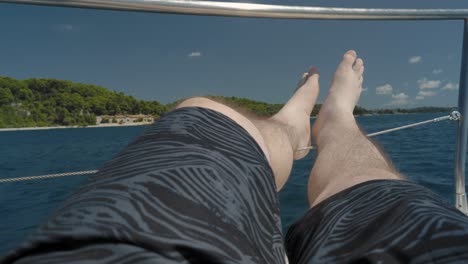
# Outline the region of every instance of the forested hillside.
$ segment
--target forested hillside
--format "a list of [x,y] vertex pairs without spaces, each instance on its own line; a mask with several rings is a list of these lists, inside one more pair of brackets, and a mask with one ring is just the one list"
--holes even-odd
[[0,127],[12,127],[45,126],[62,125],[66,126],[73,125],[94,125],[96,121],[95,116],[100,115],[131,114],[150,114],[157,118],[162,114],[167,111],[168,107],[156,101],[150,101],[138,100],[130,96],[93,85],[76,83],[72,82],[52,79],[36,79],[18,80],[6,77],[0,77]]
[[[93,85],[53,79],[32,79],[20,80],[0,76],[0,128],[47,126],[78,126],[95,125],[97,115],[151,114],[157,119],[176,105],[179,101],[165,105],[155,101],[138,100],[133,97],[120,92],[111,91],[103,87]],[[208,96],[211,98],[237,108],[242,112],[248,112],[265,117],[273,115],[280,110],[283,104],[272,104],[236,97]],[[354,115],[430,112],[447,112],[455,109],[444,107],[423,107],[408,109],[388,109],[370,110],[357,106],[354,111]],[[312,117],[316,115],[320,109],[320,105],[316,104],[312,113]]]

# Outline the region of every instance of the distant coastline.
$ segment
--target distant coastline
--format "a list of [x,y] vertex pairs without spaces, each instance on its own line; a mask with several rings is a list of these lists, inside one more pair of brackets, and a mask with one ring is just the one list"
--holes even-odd
[[[182,99],[168,104],[164,104],[154,101],[140,100],[120,92],[112,91],[104,87],[61,80],[51,79],[31,79],[21,80],[0,76],[0,131],[42,130],[49,129],[111,127],[142,125],[150,121],[158,120],[161,116],[173,109]],[[219,102],[223,103],[236,109],[241,113],[252,114],[263,117],[269,117],[274,115],[282,108],[284,104],[273,104],[239,97],[205,96]],[[388,109],[376,109],[372,110],[357,106],[352,113],[357,116],[391,114],[450,112],[457,108],[451,107],[427,107]],[[310,116],[315,116],[319,113],[321,105],[316,103]]]
[[[142,126],[147,126],[153,124],[153,122],[148,123],[144,123],[140,122],[140,123],[115,124],[112,123],[108,124],[93,125],[81,126],[60,126],[38,127],[30,127],[8,128],[0,128],[0,132],[17,131],[27,131],[42,130],[63,129],[86,128],[98,128],[119,127]],[[384,115],[405,115],[412,114],[435,113],[449,113],[446,111],[440,111],[436,112],[418,112],[402,113],[398,112],[394,113],[374,113],[370,114],[354,115],[356,117],[383,116]],[[311,116],[310,119],[316,119],[316,116]]]
[[83,128],[98,128],[115,127],[119,127],[140,126],[145,126],[153,124],[151,123],[130,123],[126,124],[105,124],[97,125],[77,126],[58,126],[38,127],[29,127],[9,128],[0,128],[0,132],[15,131],[28,131],[41,130],[62,129]]

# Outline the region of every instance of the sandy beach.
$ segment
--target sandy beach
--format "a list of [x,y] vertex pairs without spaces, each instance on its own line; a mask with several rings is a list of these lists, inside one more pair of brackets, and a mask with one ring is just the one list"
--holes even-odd
[[43,127],[33,127],[13,128],[0,128],[0,132],[13,131],[20,131],[39,130],[62,129],[79,128],[95,128],[116,127],[137,126],[147,125],[151,125],[153,123],[139,123],[119,124],[114,124],[110,123],[108,124],[95,125],[83,126],[63,126]]

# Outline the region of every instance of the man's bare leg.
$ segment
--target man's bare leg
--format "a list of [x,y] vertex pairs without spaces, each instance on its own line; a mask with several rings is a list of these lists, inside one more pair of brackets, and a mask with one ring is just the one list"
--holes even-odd
[[257,142],[265,154],[273,171],[277,188],[279,190],[283,187],[289,177],[294,159],[298,159],[305,156],[308,152],[296,152],[296,150],[310,145],[310,115],[317,98],[319,90],[318,80],[319,76],[315,69],[311,68],[308,73],[303,76],[304,84],[300,87],[297,90],[282,109],[277,114],[270,118],[264,119],[250,115],[249,116],[241,114],[232,108],[222,104],[206,98],[197,97],[186,100],[177,106],[177,108],[186,107],[202,107],[214,110],[224,114],[232,119],[244,128]]
[[351,186],[367,181],[379,179],[402,179],[377,146],[366,137],[359,128],[353,115],[353,110],[361,94],[364,68],[363,61],[357,58],[356,52],[351,50],[345,53],[336,71],[330,87],[328,96],[322,106],[312,131],[314,139],[318,147],[318,155],[309,178],[308,189],[309,201],[312,207],[327,198]]

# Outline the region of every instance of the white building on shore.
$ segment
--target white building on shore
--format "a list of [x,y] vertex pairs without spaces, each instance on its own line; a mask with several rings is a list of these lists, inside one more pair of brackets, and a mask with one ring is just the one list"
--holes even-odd
[[154,117],[150,115],[146,115],[140,114],[138,115],[110,115],[96,116],[96,125],[107,124],[111,123],[124,124],[145,123],[150,123],[154,122]]

